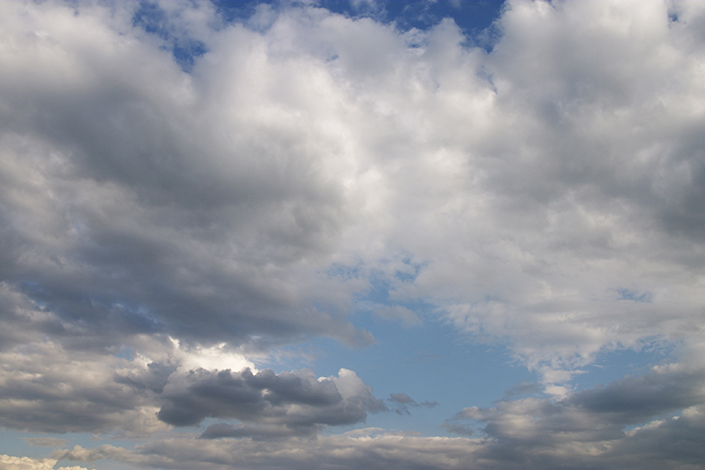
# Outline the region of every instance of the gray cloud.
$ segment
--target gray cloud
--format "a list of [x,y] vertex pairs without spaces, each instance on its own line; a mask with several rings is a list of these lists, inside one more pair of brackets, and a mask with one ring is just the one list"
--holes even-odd
[[[540,398],[531,398],[501,402],[494,408],[483,409],[475,407],[465,409],[443,425],[447,430],[463,435],[472,433],[474,426],[467,422],[484,423],[482,430],[491,440],[481,453],[506,468],[537,465],[541,462],[549,467],[562,465],[565,449],[571,448],[582,464],[577,468],[590,468],[598,463],[603,469],[615,466],[655,468],[665,465],[686,469],[696,456],[704,455],[702,449],[694,443],[703,441],[694,431],[703,425],[701,409],[705,400],[703,370],[687,370],[678,365],[658,366],[644,377],[629,377],[607,385],[581,391],[557,402]],[[652,461],[642,460],[642,456],[634,450],[644,445],[655,435],[667,442],[651,452]],[[684,454],[678,450],[682,438]],[[672,413],[679,413],[679,417],[671,418]],[[638,426],[630,431],[625,429]]]
[[340,467],[345,468],[365,468],[378,469],[399,467],[412,469],[435,468],[443,469],[466,468],[476,444],[467,439],[439,438],[434,440],[401,434],[385,433],[375,429],[366,429],[335,436],[320,436],[316,439],[294,439],[274,444],[247,439],[237,440],[209,440],[177,439],[156,442],[140,447],[134,451],[110,446],[102,446],[95,449],[74,448],[68,451],[55,452],[52,457],[83,462],[105,457],[148,468],[188,468],[197,462],[193,460],[194,452],[199,455],[198,460],[207,469],[256,466],[266,469],[286,467],[295,469]]
[[395,406],[394,411],[399,414],[410,414],[409,407],[425,407],[432,408],[439,405],[437,401],[429,402],[427,399],[422,402],[418,402],[405,393],[390,393],[389,401],[393,402]]
[[[52,457],[83,462],[106,458],[142,467],[163,468],[188,468],[198,463],[206,468],[223,468],[227,466],[274,468],[284,465],[290,468],[396,468],[461,469],[471,467],[485,469],[516,469],[572,468],[585,469],[596,468],[655,469],[667,467],[682,470],[700,467],[703,455],[702,434],[705,424],[703,385],[705,378],[702,370],[687,370],[678,365],[657,366],[647,376],[624,379],[611,384],[575,393],[560,401],[532,398],[501,402],[492,409],[468,408],[444,424],[447,430],[469,436],[476,434],[470,421],[484,423],[483,436],[472,438],[423,437],[368,429],[310,439],[311,435],[275,425],[236,426],[225,424],[211,425],[200,437],[185,435],[180,438],[162,439],[138,446],[133,451],[111,446],[53,452]],[[413,401],[405,394],[394,394],[394,401],[405,403]],[[635,396],[634,403],[623,404],[624,396]],[[680,391],[674,394],[677,384],[683,384]],[[216,439],[232,436],[239,439]]]
[[394,321],[396,320],[401,322],[406,327],[418,326],[422,323],[421,319],[412,311],[402,306],[386,306],[375,309],[374,314],[375,316],[385,320]]
[[120,433],[124,435],[143,435],[168,429],[167,425],[157,420],[158,402],[156,394],[148,390],[136,393],[133,387],[114,380],[116,370],[127,374],[131,369],[140,374],[142,366],[121,358],[82,352],[68,351],[53,343],[44,343],[29,346],[0,354],[2,361],[0,375],[3,385],[0,391],[0,426],[11,429],[36,432],[66,433],[71,432]]
[[278,440],[295,437],[315,436],[320,430],[322,426],[298,426],[294,427],[281,425],[265,425],[251,426],[245,425],[235,426],[231,424],[223,423],[219,423],[208,426],[204,432],[198,438],[203,439],[236,438],[250,438],[254,440]]
[[[646,469],[673,468],[679,470],[701,468],[703,453],[701,432],[705,423],[702,407],[691,407],[677,419],[658,420],[640,428],[601,440],[582,440],[586,435],[565,429],[548,435],[532,435],[530,440],[517,441],[517,434],[511,436],[511,442],[501,439],[423,437],[386,432],[372,428],[331,436],[320,436],[316,439],[294,438],[283,441],[262,441],[255,439],[200,440],[189,437],[154,441],[131,450],[107,446],[90,449],[75,448],[71,450],[54,452],[53,457],[81,462],[107,458],[141,467],[174,469],[198,467],[209,469],[256,466],[263,469],[288,468],[352,468],[464,469],[470,467],[485,470],[567,468],[586,469],[603,468]],[[589,427],[594,423],[584,422],[584,426]],[[531,434],[527,428],[526,439]]]
[[[352,424],[365,421],[367,411],[376,412],[386,410],[383,402],[374,398],[371,390],[351,371],[342,369],[337,377],[317,379],[313,371],[305,370],[275,374],[270,370],[264,370],[253,374],[248,368],[236,373],[227,370],[216,372],[201,370],[193,371],[169,384],[162,395],[164,402],[158,414],[159,419],[167,423],[178,426],[198,425],[205,417],[232,418],[247,422],[283,425],[292,428],[314,428],[321,425]],[[223,428],[215,428],[205,432],[206,437],[216,434],[223,435]]]
[[[110,7],[84,5],[86,15],[74,18],[71,8],[55,3],[27,7],[26,23],[17,24],[5,33],[16,36],[24,57],[4,56],[7,73],[0,83],[3,111],[3,199],[7,247],[3,272],[4,281],[70,322],[84,324],[94,333],[119,332],[123,335],[163,332],[198,341],[252,342],[254,337],[289,339],[325,333],[352,344],[368,344],[371,336],[345,322],[345,290],[330,284],[328,298],[317,295],[315,307],[307,290],[325,280],[310,276],[306,268],[326,260],[348,218],[340,183],[329,178],[322,160],[332,143],[325,133],[304,131],[297,119],[281,115],[255,120],[245,96],[239,96],[237,82],[250,80],[253,72],[245,68],[217,86],[221,70],[201,70],[201,81],[183,74],[162,49],[132,40],[111,25],[92,23],[91,15],[108,15]],[[228,33],[243,49],[227,48],[228,62],[237,63],[252,44],[263,44],[261,36],[236,26]],[[75,20],[74,31],[93,31],[90,37],[65,37],[64,25]],[[234,114],[224,122],[217,107],[226,95]],[[260,97],[277,108],[277,98],[264,88]],[[271,63],[273,76],[285,71],[287,65]],[[29,82],[19,79],[26,75],[47,77]],[[302,83],[295,93],[313,92]],[[133,72],[115,75],[116,67]],[[202,321],[191,322],[195,311]],[[9,15],[18,6],[6,6]],[[45,52],[55,59],[41,59]],[[92,70],[87,76],[76,70]]]
[[25,442],[27,442],[30,446],[35,447],[55,447],[64,446],[68,443],[66,439],[47,437],[37,437],[35,438],[24,438]]
[[[43,343],[0,353],[2,364],[0,368],[0,426],[9,429],[36,432],[88,432],[136,437],[169,430],[173,426],[198,426],[205,418],[236,419],[244,424],[236,427],[225,423],[208,428],[203,434],[204,438],[249,436],[275,439],[287,436],[312,436],[326,426],[348,425],[364,422],[368,412],[388,411],[384,402],[375,398],[371,389],[353,371],[341,369],[337,377],[317,378],[313,371],[304,369],[276,374],[268,369],[253,373],[248,367],[237,373],[226,370],[188,369],[189,365],[198,363],[198,357],[175,348],[160,362],[147,362],[144,357],[128,358],[127,354],[107,355],[67,350],[56,344]],[[166,344],[142,344],[142,349],[159,347],[167,352]],[[38,438],[36,442],[56,442]]]
[[520,384],[515,385],[511,387],[505,391],[505,398],[512,398],[532,393],[536,393],[541,391],[539,385],[535,383],[527,383],[522,381]]

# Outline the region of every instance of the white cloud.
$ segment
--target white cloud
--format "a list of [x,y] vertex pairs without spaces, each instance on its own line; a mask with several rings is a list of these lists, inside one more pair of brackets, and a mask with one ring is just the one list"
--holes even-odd
[[237,353],[228,351],[226,347],[228,343],[222,343],[209,348],[198,346],[185,350],[180,347],[180,341],[170,338],[174,344],[175,350],[174,358],[180,365],[181,372],[185,372],[202,368],[208,370],[224,370],[228,369],[237,372],[247,368],[257,372],[256,366],[244,356]]
[[[607,4],[538,4],[515,4],[503,17],[504,37],[491,56],[462,48],[457,28],[445,21],[427,35],[420,56],[409,54],[395,31],[366,19],[354,21],[319,10],[288,9],[264,35],[234,25],[206,38],[210,50],[197,64],[192,77],[182,74],[164,51],[114,30],[103,9],[90,7],[77,20],[70,9],[54,4],[4,7],[25,10],[24,20],[5,33],[21,39],[2,57],[9,72],[3,82],[6,109],[24,110],[6,117],[9,131],[4,136],[6,177],[16,182],[5,202],[24,217],[12,216],[14,238],[32,243],[9,251],[9,283],[21,274],[40,279],[54,310],[77,310],[68,298],[92,298],[98,324],[120,309],[155,327],[198,340],[232,338],[242,341],[265,335],[323,333],[354,341],[367,340],[329,312],[346,312],[349,292],[366,284],[344,286],[313,274],[334,260],[344,262],[361,257],[370,268],[403,249],[429,265],[411,286],[398,286],[396,295],[432,298],[462,330],[510,337],[527,363],[573,368],[609,345],[628,345],[655,332],[676,335],[700,314],[702,274],[688,254],[701,244],[696,199],[702,189],[694,129],[700,118],[699,56],[688,28],[669,27],[666,4],[652,3],[636,12],[628,4],[609,11]],[[624,306],[609,297],[618,288],[648,293],[653,305]],[[620,314],[637,308],[643,315],[624,335]],[[189,310],[200,310],[203,321],[185,328]],[[678,312],[663,331],[664,308]],[[188,8],[171,20],[189,26]],[[42,32],[31,37],[19,33],[23,28]]]
[[59,467],[55,469],[56,460],[52,459],[35,459],[27,457],[17,457],[5,455],[0,455],[0,469],[5,470],[87,470],[83,467],[76,466],[68,467]]

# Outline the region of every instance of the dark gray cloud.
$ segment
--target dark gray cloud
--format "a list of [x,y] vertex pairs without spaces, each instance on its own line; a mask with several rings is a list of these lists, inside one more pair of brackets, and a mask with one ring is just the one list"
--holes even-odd
[[168,382],[169,378],[178,368],[176,365],[153,362],[149,362],[146,367],[137,371],[130,371],[124,375],[116,373],[114,377],[115,382],[131,386],[138,390],[143,391],[148,390],[157,394],[161,394]]
[[[444,424],[446,430],[462,435],[469,435],[481,429],[491,440],[481,452],[482,457],[495,461],[498,468],[534,468],[539,465],[545,465],[549,468],[560,468],[564,463],[563,449],[571,448],[579,462],[577,468],[617,468],[624,464],[624,468],[657,468],[664,465],[675,468],[687,468],[696,458],[704,455],[702,448],[703,438],[693,431],[703,426],[702,406],[705,401],[705,373],[701,370],[689,370],[674,365],[657,367],[644,377],[630,377],[609,384],[575,393],[560,401],[532,398],[500,402],[495,408],[483,409],[474,407],[466,409]],[[636,450],[656,436],[665,441],[652,450],[649,464]]]
[[701,406],[688,408],[675,419],[666,419],[654,422],[650,425],[628,433],[629,437],[617,443],[608,453],[607,457],[619,462],[626,468],[634,468],[655,469],[667,467],[672,468],[701,468],[705,453],[704,449],[705,439],[701,436],[705,435],[705,409]]
[[[192,371],[167,386],[162,396],[164,402],[158,414],[160,420],[176,426],[191,426],[199,424],[205,418],[232,418],[247,422],[282,425],[291,428],[308,428],[302,434],[310,434],[312,429],[322,425],[354,424],[364,421],[369,411],[374,412],[387,410],[382,401],[375,399],[370,388],[364,385],[354,372],[342,369],[338,377],[317,379],[313,371],[305,370],[276,374],[270,370],[260,371],[254,374],[248,368],[236,373],[227,370],[214,372],[202,370]],[[222,434],[223,428],[215,428],[204,435]]]
[[643,377],[629,377],[594,389],[586,390],[571,397],[568,401],[569,406],[578,408],[587,413],[601,415],[609,414],[625,424],[635,424],[643,421],[652,416],[658,416],[681,409],[701,404],[705,401],[705,391],[703,387],[705,380],[705,372],[701,371],[684,370],[677,366],[663,366],[663,370],[659,369]]

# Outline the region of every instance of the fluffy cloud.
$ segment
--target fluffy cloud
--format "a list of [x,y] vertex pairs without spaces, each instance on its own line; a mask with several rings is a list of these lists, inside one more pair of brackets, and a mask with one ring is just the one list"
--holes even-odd
[[[175,351],[162,362],[155,362],[141,356],[130,358],[68,351],[53,343],[46,342],[17,349],[0,354],[3,364],[0,368],[0,425],[6,428],[38,432],[73,432],[116,433],[134,437],[169,430],[172,426],[198,426],[205,418],[234,419],[250,425],[235,427],[225,423],[209,427],[202,436],[210,438],[237,435],[313,435],[327,425],[344,425],[364,422],[368,412],[387,411],[385,404],[373,396],[372,391],[354,372],[342,368],[337,377],[317,378],[312,370],[301,370],[276,374],[270,369],[252,372],[249,367],[237,372],[226,370],[186,369],[179,361],[180,351]],[[38,440],[37,445],[60,445],[62,440]]]
[[[185,75],[164,50],[119,29],[120,7],[86,6],[77,17],[65,4],[6,4],[4,17],[22,18],[4,31],[3,68],[7,71],[0,85],[3,114],[3,194],[5,239],[3,279],[69,322],[85,324],[91,334],[103,334],[105,343],[129,334],[167,332],[187,341],[239,343],[325,333],[349,342],[364,344],[370,337],[345,322],[346,292],[316,277],[348,219],[341,182],[332,175],[346,165],[324,159],[335,149],[327,114],[339,112],[335,107],[317,113],[319,86],[333,86],[321,72],[322,83],[294,82],[290,93],[278,88],[275,77],[316,75],[318,68],[276,59],[261,61],[251,51],[268,47],[263,36],[236,25],[220,35],[220,53],[217,44],[199,75]],[[307,102],[320,123],[306,130],[293,110]],[[24,81],[24,76],[47,78]],[[283,96],[296,102],[280,102]]]
[[5,455],[0,455],[0,469],[3,470],[87,470],[83,467],[74,466],[70,467],[59,467],[55,469],[56,460],[52,459],[34,459],[27,457],[17,457]]
[[[95,340],[52,313],[29,302],[26,297],[0,288],[0,297],[15,303],[3,320],[13,320],[12,340],[0,352],[0,427],[37,432],[116,432],[125,436],[140,436],[170,429],[171,425],[198,425],[204,418],[237,419],[246,423],[263,425],[251,429],[252,434],[267,432],[309,435],[328,425],[352,424],[364,421],[367,413],[386,410],[383,402],[373,397],[372,390],[352,371],[343,369],[334,377],[318,378],[309,369],[276,374],[270,369],[259,371],[237,351],[218,345],[210,348],[185,346],[170,338],[157,335],[138,335],[122,339],[127,342],[117,348],[91,344]],[[39,438],[31,441],[43,445],[57,440]],[[49,332],[57,332],[56,337],[64,342],[48,340]],[[29,339],[26,344],[15,344],[18,338]],[[204,437],[212,436],[217,427],[205,432]]]
[[0,425],[6,428],[38,432],[96,432],[101,433],[120,430],[128,434],[143,434],[169,429],[166,425],[157,420],[158,403],[154,391],[144,390],[139,393],[130,385],[114,378],[119,371],[144,370],[144,376],[150,372],[145,365],[110,356],[102,356],[65,350],[53,343],[35,344],[1,354],[0,381],[2,388],[0,395]]
[[[689,208],[703,191],[701,133],[695,131],[702,123],[702,83],[697,77],[703,60],[702,41],[688,26],[702,22],[698,6],[683,4],[679,23],[669,22],[667,4],[651,3],[636,14],[629,4],[616,6],[606,3],[512,3],[500,22],[504,34],[490,55],[480,61],[481,71],[496,92],[481,100],[482,92],[469,90],[473,81],[454,82],[440,74],[437,96],[452,95],[458,100],[466,98],[456,120],[448,120],[447,106],[430,120],[426,135],[435,137],[434,148],[446,148],[444,153],[436,152],[436,172],[420,166],[431,182],[445,163],[456,176],[447,193],[434,192],[425,181],[418,190],[436,197],[435,213],[408,215],[438,230],[427,256],[433,260],[411,286],[401,286],[400,291],[434,296],[457,326],[475,335],[505,336],[530,366],[548,371],[573,370],[592,360],[600,349],[634,346],[642,337],[662,334],[673,338],[694,327],[702,316],[702,222],[702,206]],[[472,56],[455,49],[456,71],[472,63]],[[412,252],[422,257],[427,240],[416,236]],[[453,130],[441,141],[443,125]]]
[[[173,37],[201,40],[207,52],[197,59],[190,74],[183,72],[161,44],[129,21],[137,6],[80,6],[78,16],[65,4],[6,4],[4,18],[20,18],[4,29],[2,99],[4,258],[3,277],[7,285],[107,344],[126,335],[164,333],[192,343],[268,346],[310,335],[330,335],[354,345],[372,340],[345,320],[354,294],[369,289],[371,271],[387,274],[391,301],[425,299],[463,330],[475,335],[508,338],[518,356],[553,380],[552,371],[570,372],[592,360],[602,348],[633,347],[641,338],[661,334],[671,338],[689,330],[702,314],[702,191],[702,81],[698,80],[703,40],[693,27],[703,20],[698,5],[650,3],[636,12],[631,5],[542,3],[512,3],[497,25],[504,33],[491,54],[463,46],[463,36],[450,20],[429,31],[401,33],[368,19],[351,20],[318,8],[284,8],[263,33],[238,24],[209,29],[217,14],[206,8],[175,8],[164,16]],[[395,277],[397,261],[410,258],[422,268],[411,278]],[[415,323],[414,314],[392,304],[378,309]],[[356,277],[339,277],[330,266],[357,267]]]
[[[361,381],[353,371],[341,369],[337,377],[317,379],[313,371],[305,370],[277,374],[268,369],[253,374],[249,368],[236,373],[227,370],[216,372],[198,370],[170,381],[162,395],[164,402],[158,414],[159,419],[167,423],[178,426],[198,425],[206,417],[221,418],[234,418],[246,422],[285,426],[292,429],[300,429],[302,434],[309,434],[322,425],[354,424],[365,420],[367,411],[387,410],[383,403],[372,396],[372,390]],[[217,427],[206,430],[204,437],[220,436],[229,428]]]

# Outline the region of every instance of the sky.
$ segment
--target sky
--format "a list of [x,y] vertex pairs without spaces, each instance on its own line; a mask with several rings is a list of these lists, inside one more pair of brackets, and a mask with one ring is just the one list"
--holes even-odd
[[311,0],[298,2],[178,2],[4,1],[0,10],[0,470],[264,469],[537,470],[705,470],[705,1],[419,1]]

